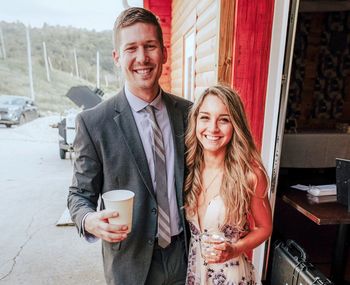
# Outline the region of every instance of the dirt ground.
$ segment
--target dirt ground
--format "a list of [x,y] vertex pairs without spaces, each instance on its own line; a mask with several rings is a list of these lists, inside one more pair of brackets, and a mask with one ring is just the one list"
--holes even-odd
[[58,131],[48,126],[59,121],[59,116],[42,117],[22,126],[8,129],[0,124],[0,195],[1,199],[0,208],[0,284],[96,284],[105,284],[103,273],[100,242],[90,244],[78,236],[74,226],[61,227],[55,225],[66,208],[66,199],[72,173],[72,163],[68,158],[64,160],[59,159],[58,142]]

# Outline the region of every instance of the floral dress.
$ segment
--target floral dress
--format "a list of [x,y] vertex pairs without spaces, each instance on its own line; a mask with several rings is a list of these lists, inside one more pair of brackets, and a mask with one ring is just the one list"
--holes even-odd
[[[207,264],[201,255],[200,250],[199,237],[201,233],[198,221],[198,216],[196,215],[188,220],[190,226],[191,236],[188,264],[186,283],[188,285],[204,285],[208,284],[219,285],[256,285],[253,265],[244,254],[226,261],[225,263]],[[209,231],[223,232],[226,238],[230,238],[233,242],[237,240],[248,233],[248,225],[244,231],[239,231],[230,225],[223,225],[225,210],[222,198],[218,195],[212,199],[207,208],[203,221],[203,232]]]

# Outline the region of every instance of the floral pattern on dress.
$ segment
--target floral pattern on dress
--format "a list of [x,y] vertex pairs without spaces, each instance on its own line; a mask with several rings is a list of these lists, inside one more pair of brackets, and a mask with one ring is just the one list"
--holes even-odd
[[[245,255],[240,255],[239,257],[231,259],[221,264],[209,264],[204,261],[201,255],[200,250],[199,237],[201,233],[198,226],[193,221],[189,221],[189,226],[191,233],[191,237],[188,261],[188,265],[186,283],[188,285],[258,285],[255,281],[254,267]],[[249,225],[240,230],[236,227],[226,224],[220,225],[220,220],[218,224],[217,230],[222,232],[226,238],[231,239],[234,243],[244,236],[249,232]],[[208,231],[204,227],[203,232]]]
[[225,225],[222,226],[221,230],[224,234],[225,238],[229,239],[233,242],[235,242],[239,239],[240,235],[240,231],[236,228],[230,225],[225,224]]
[[200,233],[200,232],[192,222],[189,222],[189,227],[191,232],[194,236],[198,236]]
[[225,275],[221,272],[217,273],[216,273],[213,278],[213,284],[218,285],[226,285],[226,281],[227,279]]

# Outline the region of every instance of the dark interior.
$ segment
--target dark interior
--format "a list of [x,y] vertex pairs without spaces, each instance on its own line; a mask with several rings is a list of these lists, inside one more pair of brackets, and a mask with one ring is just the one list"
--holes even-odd
[[[285,133],[291,134],[312,133],[337,133],[350,135],[350,11],[325,12],[299,12],[294,49],[286,118]],[[273,244],[278,240],[294,239],[306,251],[310,262],[330,278],[331,263],[338,227],[337,225],[317,225],[283,201],[281,197],[290,186],[297,184],[311,185],[332,184],[336,183],[335,167],[282,167],[279,170],[276,202],[274,216],[274,229],[272,238],[268,270],[271,270],[271,258],[273,251]],[[345,277],[346,284],[350,284],[350,253],[349,242],[347,242],[347,261]],[[287,152],[282,150],[281,157],[288,156]],[[269,271],[267,281],[272,276]],[[350,240],[348,232],[348,241]]]
[[299,132],[312,131],[346,132],[350,119],[350,15],[350,11],[341,11],[339,12],[329,12],[299,13],[294,48],[292,70],[290,80],[286,121],[286,131],[295,131]]

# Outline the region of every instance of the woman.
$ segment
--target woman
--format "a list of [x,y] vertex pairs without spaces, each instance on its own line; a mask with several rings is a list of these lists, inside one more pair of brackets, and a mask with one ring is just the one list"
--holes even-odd
[[[243,105],[237,93],[228,87],[220,86],[214,86],[205,90],[193,106],[189,116],[189,124],[185,141],[188,150],[186,160],[188,171],[185,183],[185,202],[186,216],[190,225],[191,237],[187,278],[186,284],[228,284],[233,285],[256,284],[253,268],[245,253],[255,248],[269,237],[272,230],[271,211],[267,196],[268,179],[249,129]],[[211,249],[210,253],[201,253],[200,248],[203,233],[214,233],[217,237],[224,236],[224,239],[210,242]]]

